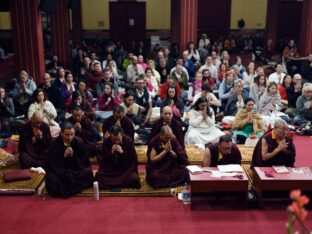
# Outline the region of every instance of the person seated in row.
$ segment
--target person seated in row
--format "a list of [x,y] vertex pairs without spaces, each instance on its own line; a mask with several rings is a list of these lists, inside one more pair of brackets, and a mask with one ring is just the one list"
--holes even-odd
[[35,83],[31,77],[30,78],[28,74],[26,71],[22,71],[19,73],[19,77],[17,82],[13,90],[13,98],[15,109],[17,115],[27,115],[28,109],[30,105],[32,102],[32,97],[33,93],[36,89],[37,88]]
[[267,126],[271,124],[273,125],[275,121],[281,118],[288,121],[290,119],[289,118],[285,113],[281,112],[283,105],[281,102],[281,98],[279,93],[278,92],[278,87],[277,83],[273,82],[272,82],[268,84],[267,89],[263,95],[261,97],[259,102],[258,111],[262,116],[266,125]]
[[220,100],[212,93],[212,90],[209,84],[203,84],[201,93],[197,94],[194,96],[192,105],[194,105],[197,100],[201,97],[206,97],[211,107],[214,111],[216,114],[218,109],[221,105],[221,104]]
[[189,127],[187,132],[185,136],[185,140],[186,144],[205,144],[220,140],[218,139],[225,134],[215,126],[215,117],[214,112],[210,106],[206,97],[200,97],[195,103],[192,107],[189,113]]
[[149,137],[150,140],[154,138],[160,131],[162,127],[166,125],[170,126],[171,129],[177,140],[183,148],[185,147],[184,140],[184,135],[182,127],[182,123],[173,117],[173,112],[171,107],[169,106],[164,106],[161,110],[161,118],[155,122],[154,123],[152,128],[151,133]]
[[171,128],[166,125],[161,128],[160,133],[156,135],[153,139],[151,139],[148,145],[147,155],[146,176],[146,180],[149,185],[155,189],[166,187],[175,187],[183,184],[188,181],[189,177],[188,171],[186,167],[188,163],[186,152],[184,148],[180,144],[174,135]]
[[39,110],[42,111],[42,112],[44,116],[43,121],[47,124],[49,125],[52,137],[56,137],[59,135],[60,129],[59,125],[55,120],[57,116],[57,112],[53,104],[48,100],[47,101],[47,96],[43,89],[37,88],[33,93],[33,103],[29,106],[28,113],[28,118],[29,120],[33,116],[34,112]]
[[220,111],[224,111],[225,108],[228,100],[230,96],[234,93],[234,76],[231,72],[227,72],[225,78],[222,82],[219,87],[218,93],[219,97],[219,99],[221,102]]
[[104,120],[102,127],[103,134],[104,138],[110,137],[109,136],[109,130],[112,126],[116,125],[122,128],[125,135],[126,135],[132,139],[133,141],[134,139],[134,133],[135,133],[133,125],[131,121],[128,117],[125,116],[124,110],[122,106],[116,106],[113,111],[113,115]]
[[67,109],[67,110],[68,113],[72,113],[73,109],[77,108],[75,107],[80,107],[84,113],[85,116],[91,120],[93,120],[93,118],[95,114],[95,112],[91,104],[85,99],[84,99],[82,94],[81,91],[77,90],[72,93],[72,100],[70,104]]
[[20,135],[19,146],[19,153],[20,151],[19,161],[21,168],[25,168],[38,167],[46,168],[46,161],[47,157],[46,155],[46,151],[52,142],[52,138],[49,125],[44,122],[44,113],[40,110],[36,110],[32,115],[29,122],[25,124],[21,131]]
[[259,140],[255,148],[253,153],[252,158],[251,168],[257,167],[261,167],[279,165],[283,165],[289,167],[293,167],[295,162],[296,153],[294,144],[292,138],[287,136],[288,126],[285,120],[280,119],[275,121],[274,128],[265,133]]
[[94,128],[90,119],[84,115],[84,111],[78,106],[77,106],[71,111],[72,116],[65,121],[72,123],[74,127],[75,131],[75,135],[81,138],[84,142],[87,154],[90,157],[94,157],[96,153],[95,142],[94,144],[96,137],[96,133],[95,128]]
[[220,137],[219,142],[215,143],[209,143],[207,147],[203,153],[203,166],[206,167],[216,167],[217,165],[236,164],[241,164],[241,159],[242,159],[240,151],[236,145],[232,143],[232,140],[230,135],[225,135]]
[[151,96],[148,91],[145,83],[144,76],[138,76],[135,80],[135,89],[133,90],[135,95],[136,102],[140,107],[141,110],[144,117],[144,119],[141,125],[143,126],[147,125],[150,121],[150,120],[152,113],[152,100]]
[[12,118],[15,116],[15,111],[13,102],[11,98],[7,96],[4,88],[0,86],[0,138],[6,138],[10,136],[12,132],[11,131]]
[[289,87],[286,88],[287,97],[288,101],[288,106],[285,112],[289,117],[293,118],[297,115],[296,104],[296,103],[298,99],[302,94],[302,86],[303,88],[302,80],[302,76],[299,74],[294,74],[292,82]]
[[110,130],[110,137],[103,140],[102,154],[98,157],[100,168],[96,175],[96,179],[98,180],[100,189],[123,188],[140,188],[141,186],[140,179],[138,173],[138,163],[136,151],[134,145],[133,140],[127,136],[123,134],[123,130],[118,126],[113,126]]
[[234,88],[234,93],[229,96],[227,103],[224,110],[224,116],[225,116],[222,120],[223,123],[228,124],[232,124],[233,121],[238,110],[244,107],[244,100],[248,97],[242,92],[243,90],[243,85],[244,87],[243,81],[238,79],[238,80],[235,81]]
[[245,108],[240,109],[236,115],[234,121],[232,125],[232,129],[237,136],[237,143],[239,143],[244,144],[247,138],[251,136],[255,136],[260,137],[263,135],[265,129],[262,117],[261,116],[258,112],[255,112],[254,107],[255,104],[253,99],[252,98],[248,98],[244,100],[244,104]]
[[312,121],[312,83],[305,83],[303,86],[302,91],[302,95],[297,99],[296,106],[297,111],[298,115],[296,116],[295,116],[294,120],[296,124],[301,125],[307,123],[308,121]]
[[93,173],[91,168],[91,164],[87,155],[86,149],[82,139],[76,136],[74,126],[70,122],[65,122],[62,126],[60,135],[50,146],[47,153],[47,162],[46,177],[45,181],[47,190],[50,195],[58,197],[67,198],[81,192],[86,189],[92,187],[94,179]]
[[181,117],[183,116],[184,112],[184,104],[182,100],[182,99],[177,96],[177,91],[175,86],[174,85],[170,85],[167,90],[167,93],[166,98],[162,103],[162,107],[166,106],[170,106],[172,110],[174,117],[176,120],[181,121]]

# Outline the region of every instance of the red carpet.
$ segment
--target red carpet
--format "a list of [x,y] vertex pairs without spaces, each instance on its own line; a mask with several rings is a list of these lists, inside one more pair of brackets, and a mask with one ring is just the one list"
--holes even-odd
[[[25,234],[30,233],[96,233],[201,233],[254,233],[273,234],[286,233],[284,227],[287,217],[284,209],[272,210],[241,210],[219,211],[214,210],[206,211],[191,211],[181,203],[173,198],[103,198],[98,202],[94,201],[90,198],[79,198],[77,197],[65,200],[49,198],[45,201],[35,196],[30,197],[2,197],[0,202],[1,212],[0,225],[2,234],[11,233],[21,233]],[[308,226],[312,225],[311,221]]]
[[[84,197],[74,197],[66,200],[51,198],[44,200],[36,196],[9,196],[7,197],[0,197],[0,233],[4,234],[21,233],[25,234],[48,233],[76,233],[151,233],[212,233],[221,234],[234,233],[273,234],[286,233],[285,224],[287,219],[286,210],[287,203],[268,204],[263,210],[253,209],[246,210],[230,208],[226,210],[208,206],[204,201],[203,206],[198,209],[191,211],[175,198],[150,198],[142,197],[138,198],[126,197],[105,197],[96,203],[92,198]],[[296,166],[312,165],[312,159],[310,147],[312,142],[312,138],[296,136],[294,139],[297,151],[297,155]],[[308,227],[312,229],[312,211],[310,211],[307,220]]]

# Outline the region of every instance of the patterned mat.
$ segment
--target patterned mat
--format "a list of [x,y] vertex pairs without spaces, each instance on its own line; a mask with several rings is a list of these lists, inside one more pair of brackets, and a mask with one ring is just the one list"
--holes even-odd
[[[194,145],[186,145],[186,151],[190,164],[197,165],[201,165],[202,163],[203,155],[202,157],[203,151],[204,150],[200,149]],[[144,146],[135,146],[138,157],[138,160],[140,164],[146,164],[147,160],[146,151],[147,153],[147,146],[143,145]]]
[[[145,170],[139,170],[139,175],[141,183],[141,188],[139,189],[134,189],[126,188],[128,189],[123,189],[119,192],[116,192],[108,190],[101,190],[99,191],[100,195],[100,197],[108,196],[117,197],[168,197],[175,196],[184,188],[182,187],[172,188],[154,189],[147,184],[145,178],[146,174]],[[77,196],[86,197],[92,197],[93,195],[93,190],[94,189],[90,188],[86,190],[85,190],[79,194],[77,194]],[[46,190],[44,188],[43,192],[43,196],[47,196],[48,194]]]
[[[203,150],[198,148],[194,145],[186,145],[186,153],[187,153],[190,164],[195,165],[200,165],[202,164],[203,156]],[[237,145],[241,153],[242,157],[242,164],[250,164],[251,162],[253,152],[254,148],[248,148],[244,146],[246,145]],[[136,146],[137,156],[138,154],[138,160],[140,164],[145,164],[147,160],[146,151],[147,153],[147,146]]]
[[0,194],[8,195],[9,194],[32,194],[36,193],[37,190],[43,181],[44,179],[44,175],[40,174],[31,173],[31,179],[27,180],[18,181],[6,183],[3,180],[3,173],[6,171],[10,171],[19,170],[18,164],[14,164],[7,168],[0,168]]

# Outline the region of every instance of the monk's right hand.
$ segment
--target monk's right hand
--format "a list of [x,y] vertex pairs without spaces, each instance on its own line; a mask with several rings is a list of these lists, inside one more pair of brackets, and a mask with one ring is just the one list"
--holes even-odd
[[286,149],[287,149],[288,145],[288,144],[285,139],[283,140],[279,143],[277,148],[278,152],[283,151]]

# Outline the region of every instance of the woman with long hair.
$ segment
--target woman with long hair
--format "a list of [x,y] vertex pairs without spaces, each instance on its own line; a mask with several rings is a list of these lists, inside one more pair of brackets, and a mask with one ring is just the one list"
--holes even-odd
[[93,120],[94,114],[94,110],[92,106],[89,102],[85,100],[81,91],[77,90],[73,92],[72,97],[72,101],[70,105],[68,107],[67,112],[70,113],[74,110],[76,106],[79,106],[84,113],[84,115],[90,119],[91,120]]
[[221,104],[220,111],[224,111],[226,105],[229,97],[230,97],[230,95],[234,93],[234,74],[230,72],[227,72],[225,78],[222,82],[219,87],[219,98],[221,102]]
[[162,103],[162,107],[167,106],[171,107],[174,117],[175,117],[179,120],[181,120],[182,115],[183,117],[184,109],[184,104],[181,98],[178,97],[176,88],[174,85],[170,85],[167,90],[167,93],[166,98]]
[[253,99],[254,101],[255,106],[258,107],[258,104],[261,97],[264,93],[266,89],[266,80],[267,80],[265,76],[263,75],[257,75],[254,80],[254,82],[250,87],[249,97]]
[[237,136],[237,142],[240,143],[244,144],[247,138],[251,136],[255,136],[260,137],[262,136],[265,130],[264,124],[261,115],[257,112],[256,112],[254,107],[255,103],[253,99],[251,98],[245,98],[244,103],[245,107],[240,109],[237,113],[235,117],[234,121],[232,125],[232,129]]
[[185,144],[206,144],[212,142],[218,141],[219,139],[224,133],[215,126],[215,117],[214,113],[212,109],[209,105],[208,101],[206,97],[200,97],[195,103],[192,107],[189,113],[189,127],[185,137]]
[[34,90],[33,97],[33,103],[29,106],[28,113],[28,119],[30,120],[35,112],[39,110],[42,111],[42,112],[44,116],[43,121],[49,125],[50,127],[51,134],[54,138],[58,136],[61,129],[60,128],[58,123],[54,120],[57,116],[57,112],[55,108],[52,103],[48,100],[47,101],[47,96],[43,89],[39,89]]
[[281,98],[279,93],[278,90],[278,85],[274,82],[270,82],[267,87],[267,89],[263,95],[261,97],[259,102],[258,111],[262,116],[266,124],[267,127],[269,124],[274,125],[274,124],[276,120],[281,118],[285,120],[285,121],[289,121],[289,117],[285,113],[281,112],[283,105],[281,102]]

